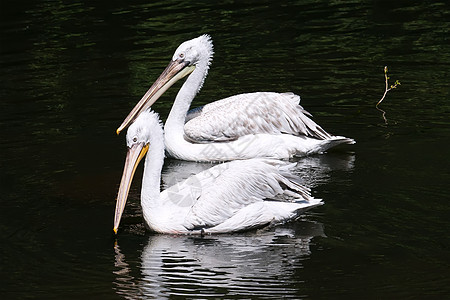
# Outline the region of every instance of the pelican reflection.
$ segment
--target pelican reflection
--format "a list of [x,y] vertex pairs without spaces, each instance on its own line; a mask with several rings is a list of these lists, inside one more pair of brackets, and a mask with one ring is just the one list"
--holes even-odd
[[[304,260],[311,254],[310,245],[313,237],[324,236],[322,224],[308,221],[300,221],[289,225],[248,233],[202,237],[169,235],[154,235],[148,236],[147,244],[140,255],[140,261],[136,258],[128,264],[125,261],[125,254],[120,252],[120,247],[116,245],[115,281],[114,285],[117,293],[127,298],[165,298],[173,296],[201,298],[214,297],[294,297],[301,294],[301,288],[298,283],[299,279],[293,277],[295,270],[301,268]],[[131,254],[132,258],[138,250],[134,249]],[[308,279],[306,275],[303,281]]]

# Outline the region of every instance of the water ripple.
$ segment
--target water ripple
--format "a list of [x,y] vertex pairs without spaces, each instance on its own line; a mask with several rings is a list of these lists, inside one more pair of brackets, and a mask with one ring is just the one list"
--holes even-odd
[[140,263],[135,265],[140,269],[141,279],[133,279],[129,276],[132,272],[129,265],[124,265],[125,255],[121,253],[120,248],[116,244],[116,277],[115,284],[117,293],[131,298],[139,296],[144,296],[150,298],[172,295],[199,298],[210,298],[227,296],[276,298],[280,297],[297,298],[302,283],[293,277],[295,268],[301,268],[302,263],[310,254],[309,244],[314,236],[323,236],[323,229],[321,224],[303,221],[299,223],[304,228],[300,234],[295,229],[282,227],[267,231],[261,231],[256,234],[228,235],[202,238],[186,236],[153,235],[148,238],[148,242],[142,252]]

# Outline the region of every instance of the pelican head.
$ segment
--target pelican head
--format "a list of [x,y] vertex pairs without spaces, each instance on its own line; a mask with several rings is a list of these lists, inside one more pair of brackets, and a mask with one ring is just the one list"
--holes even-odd
[[[201,66],[207,70],[211,62],[213,51],[213,46],[212,41],[209,35],[204,34],[196,38],[184,42],[178,47],[173,56],[172,59],[166,68],[129,114],[117,130],[117,135],[132,122],[136,119],[139,114],[147,109],[168,89],[177,81],[193,72],[197,66]],[[200,86],[196,92],[202,87]]]
[[152,111],[147,110],[142,112],[136,120],[128,129],[126,139],[128,151],[126,157],[125,164],[117,198],[114,221],[114,232],[117,233],[122,214],[124,210],[133,176],[139,163],[149,150],[149,146],[163,140],[163,134],[162,125],[159,119],[158,114]]

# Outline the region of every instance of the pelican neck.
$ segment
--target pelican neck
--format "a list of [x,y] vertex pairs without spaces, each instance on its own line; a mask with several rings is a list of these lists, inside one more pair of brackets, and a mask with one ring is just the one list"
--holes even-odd
[[161,177],[161,173],[164,162],[164,140],[162,128],[158,128],[159,132],[153,136],[150,141],[150,147],[147,154],[145,159],[141,192],[141,203],[142,207],[155,206],[159,205],[160,194],[161,190],[160,187]]
[[207,75],[208,69],[208,63],[206,62],[197,64],[195,69],[187,79],[180,89],[175,99],[174,103],[166,121],[165,126],[165,133],[169,132],[171,134],[184,135],[184,125],[186,116],[189,109],[193,100],[201,88],[205,79]]

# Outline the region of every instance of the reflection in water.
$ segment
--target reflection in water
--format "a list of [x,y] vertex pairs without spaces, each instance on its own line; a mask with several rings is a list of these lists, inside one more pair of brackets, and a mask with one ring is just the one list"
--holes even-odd
[[170,295],[198,297],[247,296],[259,296],[280,298],[285,297],[299,297],[302,287],[297,278],[293,279],[294,270],[302,267],[302,262],[310,253],[310,243],[312,238],[316,236],[324,236],[322,224],[304,221],[300,221],[295,228],[280,227],[246,234],[209,236],[204,238],[188,236],[151,235],[140,257],[141,262],[135,266],[140,269],[140,275],[137,279],[131,275],[132,271],[118,245],[115,246],[116,255],[115,265],[116,269],[114,273],[116,277],[114,283],[116,293],[127,298],[140,298],[144,297],[155,298],[166,297]]
[[124,254],[121,253],[118,243],[116,242],[114,246],[115,253],[115,264],[114,266],[118,269],[113,273],[117,275],[116,279],[118,287],[119,286],[125,286],[132,285],[134,277],[130,275],[130,270],[131,270],[128,264],[126,263]]
[[216,165],[216,163],[202,162],[194,162],[186,161],[171,159],[166,159],[163,168],[161,176],[162,178],[162,191],[184,180],[193,175],[195,175]]
[[[317,155],[299,158],[295,161],[295,166],[293,166],[293,172],[302,178],[305,185],[312,188],[318,185],[326,183],[329,179],[330,173],[337,170],[350,171],[354,168],[354,164],[355,158],[354,154],[342,153],[331,153],[324,155]],[[190,176],[210,168],[216,164],[212,163],[201,163],[177,160],[166,160],[162,172],[162,188],[163,190],[177,183],[186,179]]]
[[[303,179],[303,184],[312,189],[317,186],[327,183],[331,180],[330,174],[335,171],[344,171],[349,172],[354,169],[355,155],[347,153],[328,153],[328,154],[305,157],[297,160],[294,168],[294,172]],[[327,199],[323,199],[326,203]]]

